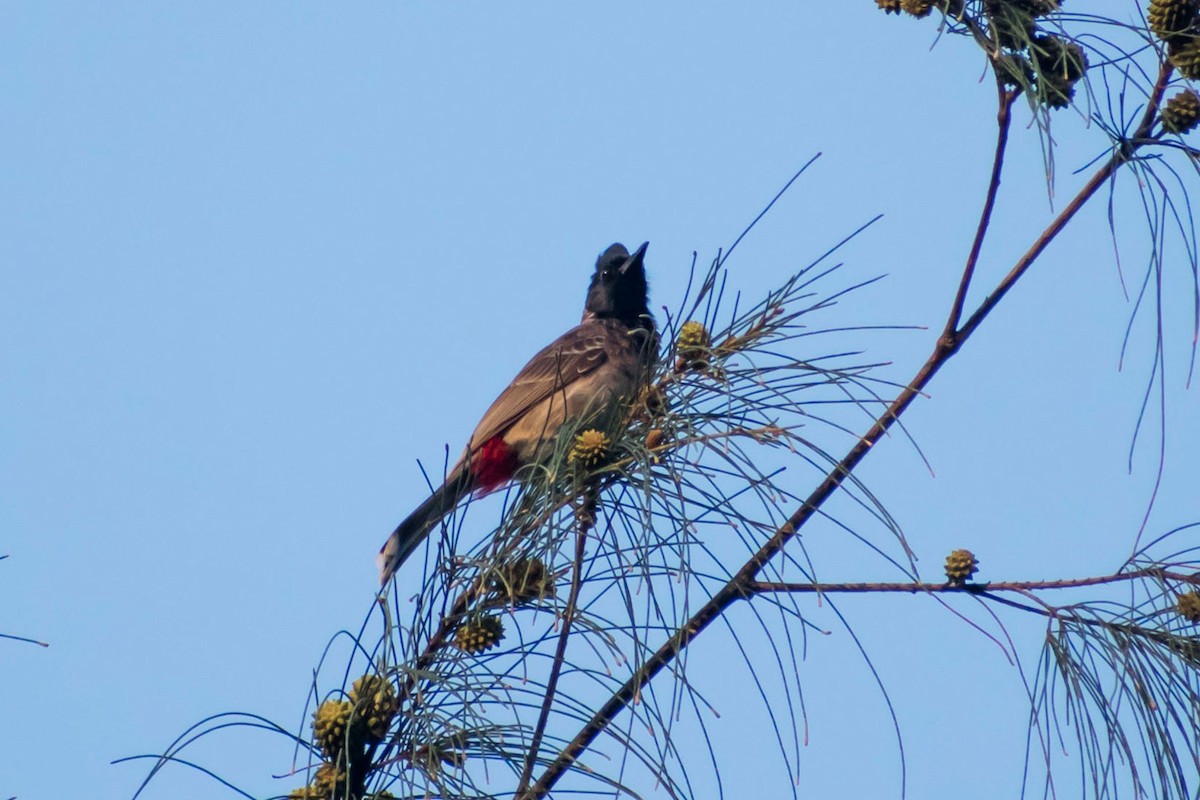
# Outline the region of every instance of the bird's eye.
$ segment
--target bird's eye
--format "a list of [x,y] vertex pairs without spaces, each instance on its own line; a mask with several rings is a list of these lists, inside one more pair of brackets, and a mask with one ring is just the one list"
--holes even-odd
[[601,280],[605,283],[611,283],[616,276],[616,272],[611,269],[604,269],[601,274]]

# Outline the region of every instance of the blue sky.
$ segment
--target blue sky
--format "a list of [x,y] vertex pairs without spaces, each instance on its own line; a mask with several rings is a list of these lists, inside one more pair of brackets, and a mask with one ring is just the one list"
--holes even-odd
[[[157,750],[208,713],[243,709],[298,727],[312,668],[333,632],[358,625],[375,591],[373,557],[384,536],[425,491],[415,460],[436,465],[530,353],[576,321],[594,256],[612,241],[648,241],[653,304],[675,306],[695,250],[703,262],[730,243],[802,162],[824,153],[729,262],[735,286],[754,299],[879,212],[886,217],[844,250],[846,283],[889,275],[834,311],[836,323],[925,325],[930,329],[848,338],[903,382],[917,370],[945,316],[977,215],[992,145],[993,97],[980,56],[963,41],[935,42],[935,24],[884,16],[865,0],[822,4],[556,5],[7,3],[0,15],[0,543],[0,631],[48,640],[48,650],[0,640],[0,701],[9,721],[0,752],[0,797],[130,796],[146,768],[110,760]],[[1146,317],[1135,328],[1123,372],[1116,368],[1131,304],[1123,295],[1100,203],[1084,212],[905,419],[937,473],[896,437],[874,452],[859,474],[903,525],[928,575],[954,546],[976,550],[987,578],[1027,579],[1107,572],[1124,560],[1147,505],[1158,454],[1151,438],[1126,462],[1154,342]],[[1012,796],[1018,787],[1025,716],[1019,682],[994,646],[923,598],[887,597],[842,602],[890,689],[905,735],[911,797],[929,797],[963,780]],[[814,619],[834,632],[811,646],[804,668],[811,739],[801,756],[803,791],[817,797],[898,794],[898,756],[885,709],[847,635],[814,603]],[[1200,412],[1184,383],[1191,339],[1189,283],[1175,271],[1166,298],[1168,440],[1165,477],[1148,529],[1153,535],[1200,518],[1194,486]],[[993,239],[982,260],[977,300],[1050,219],[1037,136],[1021,109]],[[764,763],[758,702],[720,693],[728,647],[716,634],[698,647],[690,662],[723,715],[710,731],[725,747],[725,788],[762,782],[770,797],[786,789]],[[236,734],[207,741],[194,756],[260,796],[289,790],[290,749],[275,740]],[[1081,180],[1070,174],[1104,146],[1076,115],[1059,113],[1058,199]],[[813,534],[828,579],[890,578]],[[231,795],[183,769],[153,783],[147,797]],[[1136,199],[1126,204],[1127,280],[1141,274]],[[1038,625],[1015,624],[1030,659],[1038,652]],[[1099,3],[1125,19],[1131,6]]]

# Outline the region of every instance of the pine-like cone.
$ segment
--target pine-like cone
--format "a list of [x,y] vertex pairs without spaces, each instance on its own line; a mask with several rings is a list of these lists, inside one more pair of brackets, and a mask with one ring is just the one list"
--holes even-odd
[[900,0],[900,7],[906,13],[917,18],[922,18],[927,16],[931,13],[933,6],[933,0]]
[[333,761],[346,745],[348,732],[355,705],[347,700],[328,699],[319,705],[313,715],[312,727],[314,741],[323,753]]
[[1039,87],[1045,104],[1052,108],[1062,108],[1068,106],[1073,98],[1075,84],[1085,75],[1088,65],[1087,57],[1082,48],[1074,42],[1067,41],[1055,36],[1041,36],[1034,40],[1030,49],[1031,54],[1036,62],[1039,79]]
[[1189,88],[1178,93],[1167,102],[1162,110],[1161,117],[1164,130],[1171,133],[1180,134],[1185,134],[1196,128],[1200,123],[1200,96],[1193,90]]
[[1074,97],[1075,89],[1073,84],[1050,76],[1044,75],[1038,86],[1043,95],[1043,101],[1048,108],[1058,109],[1069,107]]
[[1192,80],[1200,80],[1200,34],[1192,33],[1175,40],[1169,47],[1169,59],[1183,77]]
[[329,800],[329,798],[343,795],[345,788],[345,775],[344,768],[333,763],[325,762],[318,768],[310,784],[294,790],[288,794],[288,800]]
[[606,434],[598,430],[588,429],[578,434],[568,456],[568,463],[577,463],[586,468],[591,468],[601,463],[608,456],[611,442]]
[[961,585],[971,578],[978,570],[978,562],[973,553],[965,549],[956,549],[947,556],[945,563],[945,573],[949,583],[957,585]]
[[901,0],[876,0],[878,8],[888,14],[899,14],[901,10]]
[[497,646],[503,638],[504,631],[503,624],[498,616],[484,616],[473,621],[465,623],[455,631],[453,639],[454,645],[464,652],[475,655],[482,653]]
[[661,387],[657,385],[647,385],[641,390],[637,404],[640,410],[644,411],[644,418],[652,418],[664,415],[670,408],[669,400]]
[[1088,67],[1088,60],[1082,48],[1074,42],[1051,35],[1038,37],[1035,41],[1032,53],[1042,74],[1052,73],[1057,77],[1073,84],[1083,77]]
[[702,322],[690,320],[682,325],[677,336],[676,349],[678,360],[677,369],[702,370],[709,365],[711,357],[711,337],[709,332]]
[[995,63],[995,69],[1003,81],[1005,86],[1012,88],[1028,89],[1034,85],[1036,78],[1032,65],[1026,56],[1015,54],[1007,54],[998,58]]
[[554,579],[543,561],[538,558],[522,558],[502,565],[491,579],[491,587],[494,592],[518,602],[531,600],[554,594]]
[[1147,22],[1150,29],[1163,41],[1170,41],[1187,31],[1195,20],[1197,15],[1198,4],[1197,0],[1150,0],[1147,12]]
[[367,674],[355,681],[349,694],[350,701],[354,704],[355,723],[362,726],[365,740],[369,743],[378,743],[386,737],[391,722],[398,708],[398,702],[395,689],[391,682],[384,676],[375,674]]
[[1193,590],[1180,595],[1177,598],[1176,608],[1179,614],[1192,624],[1196,624],[1200,623],[1200,592]]

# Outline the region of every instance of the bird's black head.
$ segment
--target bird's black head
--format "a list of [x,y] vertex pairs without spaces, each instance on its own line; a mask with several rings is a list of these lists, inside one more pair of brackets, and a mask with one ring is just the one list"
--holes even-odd
[[607,248],[598,258],[589,289],[583,318],[608,318],[618,320],[632,327],[647,327],[653,331],[653,320],[648,309],[647,284],[643,262],[648,243],[644,243],[631,255],[622,244],[616,243]]

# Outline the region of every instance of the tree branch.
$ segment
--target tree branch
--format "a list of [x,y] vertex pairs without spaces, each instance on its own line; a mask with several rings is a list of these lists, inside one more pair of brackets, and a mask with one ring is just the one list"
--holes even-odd
[[985,583],[879,582],[807,583],[751,581],[748,588],[752,593],[813,593],[820,594],[843,593],[964,593],[977,595],[986,593],[1009,592],[1025,593],[1033,591],[1070,589],[1154,578],[1181,582],[1194,586],[1200,586],[1200,575],[1183,574],[1152,567],[1123,573],[1074,579],[1039,581],[994,581]]
[[1137,132],[1120,146],[1050,225],[961,328],[939,338],[930,356],[907,386],[794,513],[742,567],[725,586],[720,589],[649,658],[630,677],[590,719],[560,753],[523,797],[542,799],[623,708],[630,704],[647,684],[735,601],[751,597],[756,576],[834,493],[873,447],[891,428],[942,367],[950,360],[1049,244],[1104,183],[1144,145],[1153,142],[1148,136],[1172,70],[1164,61]]
[[1160,67],[1160,71],[1139,126],[1131,137],[1122,141],[1109,158],[1044,231],[959,330],[956,337],[961,341],[969,337],[978,326],[1022,276],[1049,244],[1104,183],[1112,177],[1118,168],[1133,158],[1139,148],[1158,140],[1149,137],[1158,113],[1158,109],[1173,70],[1169,61],[1164,61]]
[[967,295],[989,226],[1000,184],[1011,121],[1011,108],[1020,90],[1006,90],[1001,78],[997,73],[996,80],[999,97],[997,119],[998,126],[997,139],[991,174],[980,219],[945,329],[945,334],[954,334],[960,321]]

